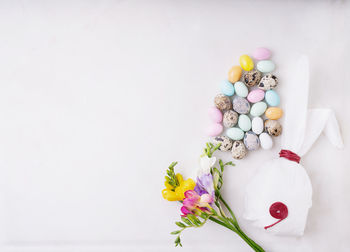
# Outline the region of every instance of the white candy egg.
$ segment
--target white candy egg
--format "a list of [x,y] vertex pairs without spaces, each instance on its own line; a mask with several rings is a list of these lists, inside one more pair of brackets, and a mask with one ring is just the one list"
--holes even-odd
[[262,133],[264,128],[264,123],[262,118],[260,117],[254,117],[252,121],[252,131],[256,134],[258,135]]

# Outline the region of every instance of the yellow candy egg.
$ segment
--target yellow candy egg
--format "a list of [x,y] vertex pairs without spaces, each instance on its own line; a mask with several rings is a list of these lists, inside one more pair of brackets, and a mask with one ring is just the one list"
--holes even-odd
[[270,107],[266,110],[265,115],[268,119],[275,120],[276,120],[282,117],[283,113],[283,110],[281,108],[277,107]]
[[240,66],[246,71],[251,71],[254,67],[254,63],[252,59],[247,55],[242,55],[239,60],[240,62]]
[[242,73],[242,68],[239,66],[233,66],[229,71],[228,76],[228,80],[232,83],[234,83],[240,80]]

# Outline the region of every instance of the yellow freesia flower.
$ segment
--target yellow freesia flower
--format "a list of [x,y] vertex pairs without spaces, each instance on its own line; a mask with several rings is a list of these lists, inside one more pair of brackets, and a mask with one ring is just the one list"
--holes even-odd
[[176,177],[180,185],[175,188],[166,181],[165,182],[165,186],[166,188],[162,190],[162,194],[163,198],[169,201],[179,201],[184,199],[185,198],[184,193],[189,190],[193,190],[195,186],[196,185],[194,181],[190,178],[186,180],[183,180],[183,178],[181,174],[176,174]]

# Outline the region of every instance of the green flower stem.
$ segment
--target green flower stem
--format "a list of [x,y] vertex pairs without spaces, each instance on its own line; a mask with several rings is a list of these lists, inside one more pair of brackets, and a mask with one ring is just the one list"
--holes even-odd
[[261,247],[251,239],[239,228],[238,227],[237,234],[239,235],[243,238],[244,237],[249,240],[250,240],[251,244],[253,244],[256,249],[258,249],[255,251],[264,251],[262,247]]
[[226,202],[222,197],[220,193],[219,198],[219,199],[224,205],[229,212],[232,218],[234,223],[231,224],[233,224],[237,227],[239,227],[237,220],[233,212],[229,206]]
[[241,229],[238,229],[234,226],[226,219],[222,217],[218,216],[215,216],[215,217],[219,218],[219,220],[211,216],[209,219],[214,222],[222,226],[227,228],[236,233],[255,251],[258,252],[264,252],[264,250],[247,236]]
[[231,215],[233,219],[234,220],[230,222],[236,227],[237,231],[237,233],[239,233],[243,236],[244,236],[248,239],[254,244],[255,244],[255,246],[261,249],[262,250],[263,250],[262,248],[246,235],[240,228],[235,216],[233,212],[230,208],[226,202],[222,197],[220,193],[219,198],[220,200],[225,206]]
[[225,213],[222,208],[219,202],[218,201],[214,202],[216,203],[216,207],[217,206],[222,217],[227,218]]

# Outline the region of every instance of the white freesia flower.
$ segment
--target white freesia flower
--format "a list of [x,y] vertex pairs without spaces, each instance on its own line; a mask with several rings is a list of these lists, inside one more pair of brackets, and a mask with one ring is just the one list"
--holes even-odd
[[200,165],[200,166],[197,172],[197,176],[200,177],[203,175],[208,174],[210,174],[210,170],[212,166],[213,167],[216,161],[216,157],[213,157],[209,158],[209,157],[205,155],[206,156],[201,157],[199,161]]

